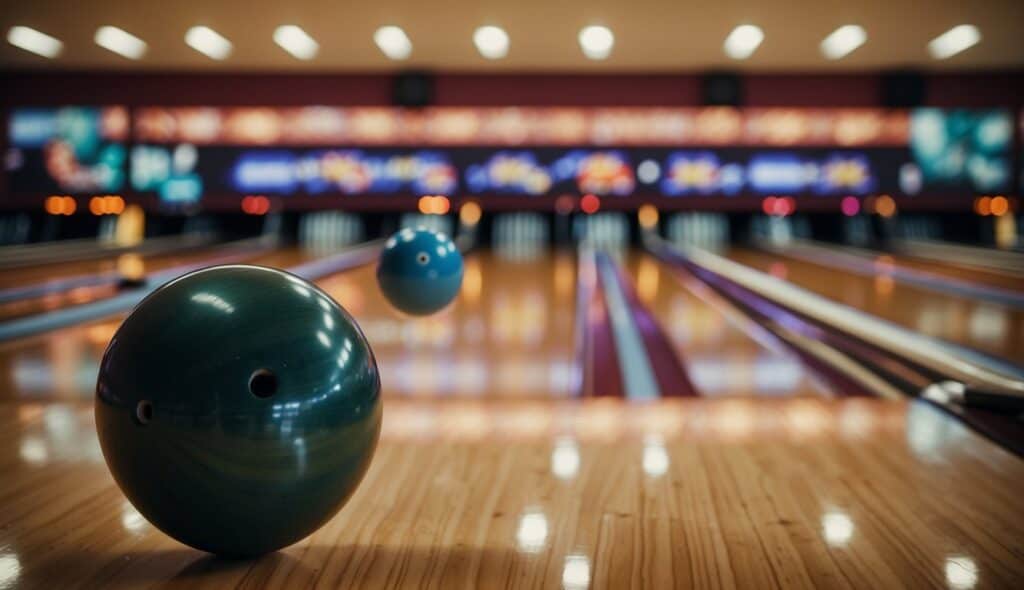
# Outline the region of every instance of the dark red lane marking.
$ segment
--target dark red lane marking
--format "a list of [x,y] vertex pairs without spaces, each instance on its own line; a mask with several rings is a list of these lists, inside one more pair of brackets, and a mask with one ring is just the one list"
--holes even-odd
[[624,397],[624,389],[605,301],[598,277],[593,253],[589,251],[580,251],[578,258],[576,326],[577,384],[577,396],[607,396]]
[[630,308],[634,321],[643,340],[646,351],[657,380],[660,392],[662,397],[693,396],[700,395],[690,378],[680,357],[661,325],[648,308],[638,297],[633,281],[626,276],[622,268],[606,254],[602,253],[600,262],[610,265]]

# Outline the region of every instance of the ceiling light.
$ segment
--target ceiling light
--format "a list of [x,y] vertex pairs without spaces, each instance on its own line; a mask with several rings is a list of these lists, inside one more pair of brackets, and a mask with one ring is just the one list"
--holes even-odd
[[375,43],[384,54],[389,58],[393,60],[402,60],[406,59],[411,55],[412,49],[412,45],[411,41],[404,31],[404,30],[396,26],[382,26],[374,34],[373,38]]
[[589,26],[582,29],[579,33],[578,40],[582,50],[586,57],[595,60],[603,60],[609,56],[614,45],[614,36],[612,32],[609,28],[602,26]]
[[209,27],[203,26],[194,26],[187,31],[185,35],[185,43],[197,51],[215,60],[222,60],[228,57],[232,50],[232,45],[230,41]]
[[129,59],[137,60],[141,58],[145,53],[147,49],[147,44],[139,38],[119,28],[112,26],[103,26],[98,29],[94,36],[94,41],[100,46],[106,49]]
[[477,29],[474,33],[473,40],[480,54],[487,59],[501,59],[507,55],[509,48],[509,37],[503,29],[495,26],[484,26]]
[[41,56],[49,58],[54,58],[61,52],[63,44],[60,40],[26,26],[14,26],[9,29],[7,36],[7,41],[11,44],[22,49]]
[[293,25],[282,25],[275,30],[273,36],[274,41],[286,51],[298,59],[307,60],[312,59],[317,54],[319,47],[318,43],[300,27]]
[[981,39],[980,31],[974,25],[964,24],[952,28],[929,42],[928,49],[934,59],[947,59],[977,44]]
[[827,59],[834,60],[841,59],[865,43],[867,38],[866,32],[863,27],[856,25],[845,25],[838,28],[830,34],[821,42],[820,47],[823,54]]
[[754,52],[764,39],[764,33],[760,28],[754,25],[740,25],[733,30],[726,39],[724,43],[724,50],[728,56],[734,59],[740,60],[748,58]]

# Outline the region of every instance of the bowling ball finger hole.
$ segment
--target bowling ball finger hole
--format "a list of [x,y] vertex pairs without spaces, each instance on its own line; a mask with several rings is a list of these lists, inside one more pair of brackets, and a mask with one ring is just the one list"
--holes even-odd
[[261,398],[267,398],[275,394],[278,388],[278,381],[276,375],[268,369],[259,369],[254,371],[249,380],[249,389],[252,395]]
[[429,263],[430,259],[430,255],[424,252],[420,252],[417,256],[417,262],[421,265],[425,265]]
[[136,421],[141,425],[146,425],[152,420],[153,412],[152,403],[147,400],[142,400],[136,405],[135,414]]

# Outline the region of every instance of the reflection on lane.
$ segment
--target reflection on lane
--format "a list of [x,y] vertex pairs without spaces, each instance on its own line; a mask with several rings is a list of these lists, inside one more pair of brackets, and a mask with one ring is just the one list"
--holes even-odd
[[468,255],[462,289],[453,306],[432,316],[419,318],[401,315],[387,304],[377,286],[372,266],[324,279],[317,283],[353,314],[372,346],[380,368],[384,393],[408,396],[566,396],[572,393],[573,342],[572,337],[576,262],[570,253],[545,254],[532,260],[508,260],[486,251]]
[[[0,345],[0,400],[11,399],[60,400],[91,399],[95,391],[99,362],[108,343],[125,316],[119,315],[95,322],[77,325]],[[316,255],[296,249],[282,249],[253,259],[249,263],[281,268],[301,263]]]
[[629,258],[627,266],[636,284],[638,295],[665,328],[698,391],[707,396],[734,395],[760,395],[767,396],[835,394],[764,329],[733,308],[702,282],[662,264],[650,255],[635,251]]
[[892,259],[883,257],[876,260],[874,277],[867,277],[780,255],[735,248],[729,254],[729,258],[739,263],[773,275],[823,296],[927,335],[972,348],[1020,364],[1024,364],[1024,311],[989,302],[980,302],[949,294],[940,293],[901,283],[892,276]]
[[[966,472],[1009,486],[1021,469],[1018,457],[994,452],[989,444],[940,411],[922,403],[892,404],[866,398],[828,399],[686,398],[635,406],[606,398],[577,402],[542,399],[420,399],[391,397],[385,403],[380,460],[374,463],[367,483],[389,482],[399,490],[418,489],[402,477],[421,477],[398,459],[419,452],[431,457],[431,472],[442,473],[435,486],[463,471],[468,463],[489,455],[529,482],[514,492],[498,494],[491,486],[469,486],[461,497],[468,507],[494,501],[486,511],[465,510],[471,530],[488,522],[497,536],[487,542],[513,550],[536,563],[555,562],[555,574],[565,587],[585,588],[604,572],[612,556],[600,541],[606,525],[644,528],[658,519],[640,517],[644,512],[682,519],[693,517],[673,509],[724,489],[755,504],[764,494],[797,488],[804,503],[800,510],[783,512],[805,541],[826,547],[861,552],[879,542],[878,527],[906,523],[906,510],[878,510],[878,493],[910,494],[914,491],[972,479],[954,476]],[[98,494],[111,487],[96,440],[91,404],[23,403],[0,405],[0,421],[12,444],[0,448],[0,466],[6,483],[44,476],[54,490],[84,482]],[[953,588],[973,588],[995,562],[992,554],[957,530],[956,535],[941,535],[918,547],[938,570],[933,574]],[[119,524],[101,532],[107,544],[165,539],[118,494],[89,495],[90,517]],[[0,581],[17,583],[28,565],[34,571],[42,565],[35,553],[16,554],[17,541],[29,533],[15,524],[7,536],[16,541],[0,553]],[[333,543],[359,527],[351,520],[369,512],[377,493],[366,489],[353,499],[353,505],[311,543]],[[872,474],[850,479],[844,460],[869,462]],[[948,505],[942,494],[918,506],[925,518]],[[996,509],[1012,517],[1012,494],[994,494]],[[718,513],[719,524],[747,522],[727,511]],[[398,518],[394,535],[408,535],[407,522]],[[481,422],[481,428],[458,427],[468,416]],[[723,467],[738,480],[724,477],[709,483]],[[396,504],[417,508],[407,493]],[[392,541],[380,529],[374,538],[385,544]],[[550,456],[551,469],[536,469]],[[962,489],[951,497],[970,500]],[[507,527],[497,514],[512,516]],[[878,452],[888,455],[887,461],[876,461]]]

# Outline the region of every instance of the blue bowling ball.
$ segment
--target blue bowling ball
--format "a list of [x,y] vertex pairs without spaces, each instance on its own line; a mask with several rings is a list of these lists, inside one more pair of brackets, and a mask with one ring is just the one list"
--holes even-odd
[[377,277],[381,290],[390,303],[400,311],[413,315],[428,315],[442,309],[452,301],[459,291],[463,276],[463,258],[451,239],[442,233],[422,228],[415,229],[405,228],[390,237],[383,248],[377,270]]

